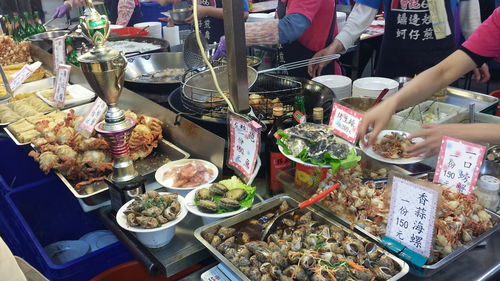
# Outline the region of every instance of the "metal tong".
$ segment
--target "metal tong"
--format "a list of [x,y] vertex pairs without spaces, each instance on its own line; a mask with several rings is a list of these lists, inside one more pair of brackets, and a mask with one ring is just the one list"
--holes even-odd
[[303,209],[308,207],[327,196],[327,195],[341,185],[339,184],[341,183],[337,183],[332,186],[326,190],[317,195],[314,196],[309,199],[302,202],[298,204],[298,206],[287,211],[277,216],[271,221],[270,222],[262,234],[262,241],[266,241],[267,236],[275,230],[279,224],[278,222],[279,222],[288,214],[300,209]]
[[333,55],[328,55],[309,59],[293,62],[284,64],[277,67],[258,71],[258,74],[261,74],[269,72],[278,71],[288,71],[288,70],[300,68],[308,66],[310,64],[316,64],[329,61],[332,60],[337,59],[341,56],[338,54],[331,54]]

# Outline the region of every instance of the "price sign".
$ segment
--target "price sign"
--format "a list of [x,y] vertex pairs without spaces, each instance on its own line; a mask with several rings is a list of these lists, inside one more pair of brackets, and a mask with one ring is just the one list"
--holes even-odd
[[92,133],[93,132],[96,125],[102,118],[107,109],[107,105],[106,104],[102,99],[98,97],[95,101],[91,109],[87,112],[83,121],[79,124],[78,128],[77,128],[80,133],[86,137],[89,137]]
[[61,37],[54,38],[52,43],[53,45],[54,67],[57,70],[58,67],[66,63],[65,42],[65,36],[59,36]]
[[247,180],[251,178],[254,171],[257,160],[260,144],[261,132],[262,128],[261,125],[254,121],[250,121],[238,118],[239,117],[230,117],[229,120],[230,143],[228,165],[236,168]]
[[24,65],[22,69],[15,74],[14,77],[10,83],[10,87],[11,91],[14,91],[28,78],[40,67],[42,63],[40,62],[36,62],[32,64],[27,65],[29,64]]
[[426,186],[427,183],[416,182],[412,179],[408,177],[391,175],[391,179],[392,183],[390,205],[389,216],[386,232],[387,236],[397,241],[411,250],[427,258],[430,256],[433,243],[434,226],[436,217],[436,210],[440,192],[437,187]]
[[57,69],[55,88],[54,95],[53,99],[58,107],[63,107],[64,105],[65,98],[65,94],[69,79],[71,68],[71,66],[65,64],[61,64]]
[[359,126],[363,115],[349,108],[343,106],[339,104],[334,104],[330,118],[329,125],[333,128],[334,134],[339,136],[352,143],[355,143],[356,141]]
[[472,193],[479,174],[486,147],[472,143],[448,137],[443,137],[439,155],[436,167],[435,175],[433,181],[436,183],[444,184],[453,188],[458,192],[465,194]]

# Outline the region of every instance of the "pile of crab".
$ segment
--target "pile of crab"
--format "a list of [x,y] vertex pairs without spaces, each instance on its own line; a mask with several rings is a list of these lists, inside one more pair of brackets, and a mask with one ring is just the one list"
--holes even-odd
[[[350,170],[339,169],[336,174],[328,171],[326,179],[320,183],[317,194],[338,181],[342,185],[319,203],[330,209],[336,215],[356,224],[375,236],[384,237],[387,225],[390,197],[386,194],[388,190],[386,184],[380,185],[370,181],[363,184],[361,179],[354,176],[357,175]],[[459,247],[492,228],[494,224],[491,217],[479,203],[474,195],[466,195],[455,192],[443,186],[442,193],[442,199],[439,203],[437,211],[436,226],[437,232],[428,264],[433,264],[448,255]]]
[[[356,236],[349,234],[339,226],[320,223],[314,220],[311,211],[304,214],[295,212],[285,219],[283,227],[272,233],[268,236],[267,241],[253,240],[247,232],[230,227],[221,227],[215,226],[203,232],[202,237],[227,258],[236,267],[252,281],[270,281],[274,280],[287,281],[297,280],[303,281],[361,280],[365,281],[390,279],[401,270],[398,264],[373,243],[361,240]],[[284,202],[276,212],[271,212],[258,219],[252,219],[244,224],[260,224],[264,221],[270,222],[272,217],[289,209],[288,203]],[[261,225],[265,227],[265,223]]]
[[[31,151],[29,155],[39,162],[40,168],[43,172],[47,173],[51,170],[57,171],[63,175],[69,180],[77,182],[77,188],[95,181],[101,180],[112,171],[112,158],[107,141],[99,135],[94,135],[88,138],[85,137],[77,131],[77,127],[84,117],[75,115],[74,110],[70,110],[62,122],[54,124],[46,120],[35,123],[35,129],[40,132],[40,136],[31,141],[35,148],[35,151]],[[126,110],[125,115],[137,123],[130,136],[129,143],[131,153],[130,156],[132,160],[142,159],[148,156],[158,144],[158,141],[162,139],[162,122],[158,119]]]

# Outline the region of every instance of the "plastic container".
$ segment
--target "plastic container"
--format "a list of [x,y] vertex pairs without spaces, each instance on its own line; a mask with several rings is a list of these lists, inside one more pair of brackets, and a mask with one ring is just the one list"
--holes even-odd
[[148,36],[149,32],[146,30],[142,30],[141,28],[131,27],[122,27],[124,28],[119,28],[111,30],[110,32],[113,33],[117,34],[119,36]]
[[[423,115],[424,123],[437,124],[450,123],[454,123],[459,121],[461,113],[466,111],[466,109],[461,107],[444,103],[427,100],[417,105],[410,115],[408,120],[415,121],[421,124],[420,110],[424,111]],[[398,113],[395,115],[405,119],[412,109],[412,108],[408,108]],[[439,108],[439,116],[437,116],[438,110]],[[434,118],[429,119],[431,115]]]
[[22,254],[21,256],[41,272],[50,280],[78,281],[88,280],[94,276],[116,265],[132,259],[130,254],[123,245],[117,242],[73,260],[62,264],[55,264],[45,250],[44,247],[58,241],[69,240],[76,240],[88,233],[105,228],[95,213],[86,213],[82,211],[77,201],[60,180],[55,179],[38,185],[30,185],[19,188],[7,194],[6,201],[12,211],[12,215],[8,220],[10,233],[14,233],[20,245]]
[[500,198],[498,192],[500,189],[500,180],[493,176],[488,175],[484,175],[479,178],[477,183],[477,187],[475,193],[478,198],[479,203],[483,206],[493,211],[496,211],[499,204]]
[[4,160],[0,162],[0,193],[6,193],[20,187],[39,183],[54,179],[56,176],[52,173],[45,175],[39,168],[38,163],[28,156],[28,151],[22,147],[18,146],[10,139],[7,139],[0,141],[0,154]]

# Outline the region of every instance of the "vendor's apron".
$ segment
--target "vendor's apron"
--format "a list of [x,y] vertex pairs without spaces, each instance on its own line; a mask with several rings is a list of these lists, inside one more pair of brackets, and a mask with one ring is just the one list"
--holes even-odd
[[[280,51],[278,55],[278,64],[286,63],[290,63],[303,60],[310,59],[317,53],[309,49],[303,45],[297,40],[293,42],[288,44],[282,44]],[[332,19],[332,23],[330,27],[327,40],[325,46],[326,47],[333,42],[333,35],[339,33],[336,29],[336,22],[335,1],[334,3],[334,15]],[[340,67],[338,64],[337,59],[324,67],[322,74],[341,74]],[[307,66],[301,68],[289,70],[288,72],[290,76],[303,77],[310,78],[310,77],[307,71]],[[279,19],[281,19],[286,16],[286,8],[288,1],[284,2],[280,0],[278,4],[276,12]]]
[[[215,18],[211,17],[203,17],[205,18],[199,19],[199,23],[200,31],[205,37],[207,40],[207,44],[211,44],[219,41],[220,37],[224,35],[224,23],[222,19]],[[200,4],[204,6],[209,6],[217,8],[222,8],[222,0],[200,0]]]
[[392,0],[392,5],[387,8],[388,12],[385,16],[385,28],[378,65],[376,71],[377,76],[392,78],[403,76],[411,77],[435,65],[452,53],[455,49],[453,30],[453,17],[450,8],[449,0],[445,0],[446,11],[448,16],[448,21],[452,30],[452,34],[443,39],[437,40],[435,38],[426,0],[403,1],[397,0]]
[[[112,23],[116,23],[116,21],[118,17],[118,13],[117,8],[119,0],[105,0],[105,4],[106,8],[107,9],[109,14],[108,17],[109,19]],[[134,0],[135,4],[135,8],[133,13],[128,23],[128,26],[132,26],[137,23],[143,22],[143,15],[141,10],[139,1],[138,0]]]

